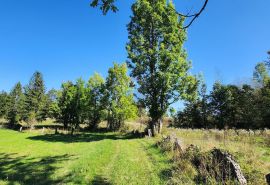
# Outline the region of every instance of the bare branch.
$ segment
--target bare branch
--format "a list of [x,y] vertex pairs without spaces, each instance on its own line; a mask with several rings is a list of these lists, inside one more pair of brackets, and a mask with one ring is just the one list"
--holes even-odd
[[208,3],[208,0],[205,0],[205,1],[202,7],[198,13],[191,15],[185,14],[187,15],[177,12],[178,15],[186,18],[192,18],[191,21],[182,29],[186,29],[191,26],[194,21],[200,16],[205,9]]

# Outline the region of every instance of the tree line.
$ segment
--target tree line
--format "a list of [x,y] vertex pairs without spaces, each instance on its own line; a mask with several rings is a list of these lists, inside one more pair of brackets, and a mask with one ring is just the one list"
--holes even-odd
[[229,84],[230,85],[225,85],[217,81],[213,86],[213,90],[208,93],[207,92],[205,83],[201,83],[198,93],[199,94],[198,98],[194,101],[187,102],[184,110],[178,112],[175,116],[175,126],[193,128],[217,128],[221,129],[228,128],[255,129],[270,128],[270,78],[269,74],[270,64],[270,52],[268,52],[269,56],[266,61],[258,63],[255,67],[253,75],[253,84],[244,84],[240,86]]
[[79,127],[80,124],[87,124],[89,129],[95,129],[102,120],[108,120],[108,128],[111,130],[116,130],[123,126],[124,121],[127,119],[136,117],[137,111],[133,95],[133,88],[130,77],[127,74],[127,64],[117,64],[115,63],[113,67],[109,69],[107,78],[105,80],[100,74],[96,73],[86,82],[80,78],[74,83],[70,81],[63,83],[60,90],[49,90],[46,94],[43,77],[40,72],[35,72],[28,85],[23,88],[20,82],[16,84],[9,94],[5,92],[0,93],[0,100],[1,104],[0,109],[0,116],[7,118],[10,128],[22,121],[24,121],[30,126],[39,122],[43,121],[47,118],[52,118],[63,124],[66,129],[70,128],[73,130]]
[[[88,124],[88,128],[96,128],[98,123],[103,120],[107,120],[109,129],[114,131],[122,127],[125,120],[136,116],[137,112],[147,112],[149,119],[148,127],[154,136],[162,131],[162,120],[172,105],[180,100],[188,101],[186,109],[178,113],[175,120],[178,126],[195,127],[223,127],[233,125],[239,127],[246,124],[250,124],[250,115],[256,124],[268,119],[268,113],[261,111],[268,106],[268,77],[264,71],[268,69],[266,63],[258,64],[257,68],[258,80],[262,80],[262,87],[254,88],[248,85],[242,88],[234,86],[226,86],[219,83],[215,84],[213,91],[207,96],[206,88],[197,77],[190,73],[191,63],[187,58],[187,53],[183,46],[186,39],[186,32],[183,25],[185,18],[177,13],[173,1],[155,0],[137,0],[132,6],[132,14],[130,22],[127,26],[128,40],[126,47],[128,60],[126,64],[116,64],[108,70],[108,76],[105,80],[98,74],[93,75],[86,84],[81,78],[74,83],[70,81],[63,83],[60,90],[51,90],[46,93],[42,75],[39,71],[35,73],[26,87],[22,87],[20,83],[16,84],[10,93],[2,92],[0,96],[0,116],[4,116],[12,124],[24,121],[30,125],[48,118],[54,118],[68,128],[76,129],[82,124]],[[252,101],[257,103],[257,109],[262,110],[255,116],[254,110],[250,110],[250,104],[254,105]],[[251,102],[247,99],[254,97]],[[127,73],[129,68],[130,77]],[[136,94],[132,93],[135,88]],[[261,105],[266,106],[261,109]],[[197,91],[199,86],[201,90]]]

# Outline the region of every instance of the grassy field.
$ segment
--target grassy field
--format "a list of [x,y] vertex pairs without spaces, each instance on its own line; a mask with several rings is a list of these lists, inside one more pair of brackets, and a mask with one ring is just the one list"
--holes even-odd
[[66,135],[40,135],[40,133],[21,133],[2,129],[0,132],[0,184],[94,184],[164,184],[167,179],[166,173],[171,167],[168,158],[160,153],[158,149],[153,146],[153,140],[149,139],[134,139],[123,135],[112,133],[87,133],[74,136]]
[[[170,155],[163,153],[155,145],[157,139],[141,138],[134,138],[128,135],[117,133],[78,133],[74,136],[59,134],[60,135],[50,134],[49,130],[42,134],[42,130],[28,131],[22,133],[4,129],[0,129],[0,184],[69,184],[143,184],[165,184],[171,179],[171,171],[175,165],[171,160]],[[215,147],[225,149],[235,156],[250,184],[265,184],[264,175],[270,172],[270,136],[269,132],[251,134],[245,131],[241,131],[237,134],[231,130],[226,132],[215,130],[209,130],[173,129],[166,129],[165,134],[175,133],[181,139],[184,147],[194,144],[200,147],[202,151],[209,151]]]

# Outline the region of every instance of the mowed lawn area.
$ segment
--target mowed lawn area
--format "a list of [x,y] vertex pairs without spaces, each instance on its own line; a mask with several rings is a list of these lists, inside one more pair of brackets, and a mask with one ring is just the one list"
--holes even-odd
[[31,132],[21,133],[9,130],[0,129],[0,184],[99,184],[165,184],[169,177],[168,173],[172,167],[172,165],[168,157],[160,152],[158,148],[154,146],[155,140],[145,138],[144,139],[132,138],[128,136],[115,133],[84,133],[73,136],[67,135],[43,135],[39,132],[29,133]]

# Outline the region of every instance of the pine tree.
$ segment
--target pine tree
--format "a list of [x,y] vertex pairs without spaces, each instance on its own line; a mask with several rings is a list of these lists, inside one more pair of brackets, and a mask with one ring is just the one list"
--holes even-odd
[[176,13],[173,3],[165,0],[138,0],[132,7],[133,14],[131,18],[131,21],[128,26],[128,33],[129,41],[126,47],[128,52],[128,56],[130,60],[128,63],[132,76],[137,80],[138,88],[138,92],[142,94],[142,98],[149,111],[151,119],[150,126],[153,132],[155,132],[157,127],[159,127],[158,131],[160,132],[162,127],[161,120],[164,115],[167,111],[170,105],[181,99],[193,99],[196,93],[197,80],[192,76],[188,72],[191,67],[191,62],[186,60],[187,56],[185,51],[183,48],[184,41],[186,40],[186,32],[182,29],[184,19]]
[[22,120],[22,116],[24,101],[24,97],[22,90],[22,86],[20,82],[16,84],[10,93],[9,98],[8,107],[7,118],[10,124],[10,126],[14,126],[13,125],[18,123]]
[[8,105],[9,97],[7,93],[3,91],[0,93],[0,118],[3,118],[7,116]]
[[32,124],[36,122],[37,121],[41,121],[45,119],[42,113],[42,109],[44,108],[45,104],[45,87],[43,77],[41,73],[39,72],[35,72],[30,80],[30,81],[27,87],[25,88],[26,102],[25,108],[26,108],[25,120],[30,124]]

